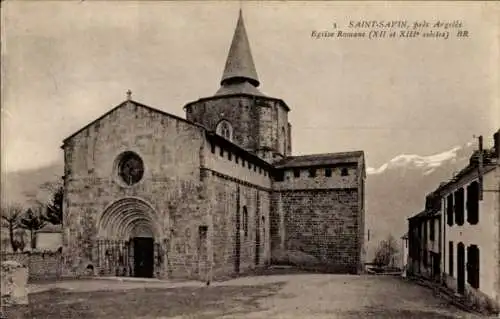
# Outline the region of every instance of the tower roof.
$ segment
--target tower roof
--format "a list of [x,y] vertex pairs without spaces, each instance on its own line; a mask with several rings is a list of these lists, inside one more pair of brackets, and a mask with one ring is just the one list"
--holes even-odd
[[236,27],[226,62],[221,82],[221,85],[223,85],[240,82],[247,81],[254,86],[258,87],[260,83],[259,82],[252,55],[244,23],[241,8],[240,11]]

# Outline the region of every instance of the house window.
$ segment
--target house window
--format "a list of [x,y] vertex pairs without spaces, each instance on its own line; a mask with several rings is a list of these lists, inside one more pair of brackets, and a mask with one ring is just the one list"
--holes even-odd
[[423,253],[423,264],[426,268],[428,265],[428,252],[426,248],[424,246]]
[[432,241],[436,240],[435,239],[435,220],[431,219],[433,220],[430,220],[429,238]]
[[472,225],[476,225],[478,223],[479,215],[478,216],[479,210],[479,186],[478,182],[474,181],[467,188],[467,219],[468,223]]
[[243,226],[244,234],[245,238],[248,237],[248,212],[246,206],[244,206],[243,209]]
[[423,221],[425,222],[422,222],[423,230],[423,234],[422,238],[423,238],[422,242],[423,246],[423,264],[426,268],[428,265],[428,258],[427,241],[428,229],[427,225],[427,221]]
[[480,260],[479,249],[477,245],[472,245],[467,248],[467,281],[473,288],[477,289],[479,288]]
[[330,168],[325,168],[325,177],[331,177],[332,175],[332,169]]
[[233,134],[233,130],[231,125],[228,121],[224,120],[223,120],[219,122],[216,129],[216,133],[221,136],[230,141],[232,141]]
[[293,170],[294,176],[295,178],[299,178],[300,176],[300,171],[299,169],[295,169]]
[[211,143],[211,153],[215,153],[216,147],[214,143]]
[[349,172],[347,168],[342,168],[341,171],[341,176],[348,176],[349,174]]
[[464,223],[464,190],[465,189],[461,188],[455,192],[455,220],[457,225],[462,226]]
[[239,161],[239,157],[237,155],[235,158],[235,161],[238,165]]
[[451,241],[449,241],[449,248],[448,246],[449,253],[448,260],[449,268],[448,272],[451,277],[455,276],[454,275],[454,249],[453,242]]
[[449,226],[453,226],[454,222],[453,213],[453,205],[454,203],[453,194],[451,194],[447,196],[447,202],[446,206],[447,214],[447,223]]
[[316,169],[314,168],[310,168],[309,171],[309,177],[313,177],[312,178],[316,177]]
[[224,151],[222,147],[220,147],[220,156],[223,157],[224,155]]

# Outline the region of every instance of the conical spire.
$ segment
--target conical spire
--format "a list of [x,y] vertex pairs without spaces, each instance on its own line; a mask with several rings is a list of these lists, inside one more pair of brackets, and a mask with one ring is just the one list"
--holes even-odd
[[242,10],[240,9],[236,27],[228,55],[221,82],[221,86],[232,83],[247,81],[256,87],[260,85],[258,78],[251,52],[249,43],[242,16]]

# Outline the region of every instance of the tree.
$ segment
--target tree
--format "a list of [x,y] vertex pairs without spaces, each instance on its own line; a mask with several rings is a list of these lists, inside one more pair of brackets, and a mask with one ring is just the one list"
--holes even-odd
[[46,225],[46,221],[44,220],[43,213],[43,208],[40,206],[34,209],[29,208],[21,218],[19,223],[20,227],[25,229],[30,232],[31,246],[32,250],[36,248],[36,240],[35,236],[36,232],[42,228]]
[[20,217],[21,219],[22,210],[21,206],[16,204],[9,205],[5,205],[1,210],[1,215],[2,227],[7,227],[9,232],[9,237],[12,250],[16,252],[18,248],[17,244],[14,238],[14,231],[19,227]]
[[398,246],[396,241],[392,235],[389,235],[386,240],[382,240],[379,245],[375,253],[375,257],[373,262],[378,266],[388,266],[394,264],[394,258],[398,251]]
[[23,252],[26,245],[25,244],[25,240],[26,234],[24,229],[17,229],[14,233],[14,240],[17,250]]
[[62,213],[63,201],[63,195],[64,191],[62,186],[60,186],[53,192],[53,197],[50,203],[46,205],[46,211],[43,217],[44,221],[48,222],[55,225],[59,225],[62,224],[63,212]]

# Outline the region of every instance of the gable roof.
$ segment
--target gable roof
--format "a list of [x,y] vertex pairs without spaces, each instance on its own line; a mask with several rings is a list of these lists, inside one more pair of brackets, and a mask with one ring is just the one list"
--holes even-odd
[[[472,178],[475,179],[479,177],[478,163],[473,160],[472,159],[471,163],[458,172],[455,176],[448,181],[441,184],[432,192],[441,195],[447,192],[450,188],[453,189],[455,185],[459,183],[470,174],[472,174]],[[499,164],[492,161],[494,159],[490,157],[489,162],[484,163],[483,170],[482,169],[483,175],[488,173],[494,170]],[[474,155],[470,158],[473,159]]]
[[338,164],[357,163],[360,158],[364,158],[364,151],[354,151],[352,152],[326,153],[322,154],[318,154],[295,156],[286,157],[275,164],[276,168],[308,167],[313,166],[327,165]]
[[187,120],[177,116],[154,108],[138,102],[131,100],[127,100],[114,107],[99,117],[83,127],[68,137],[63,140],[64,144],[70,139],[113,112],[118,109],[125,106],[129,102],[139,107],[141,107],[158,114],[172,118],[200,128],[205,132],[205,136],[211,141],[213,141],[226,147],[230,148],[240,154],[245,154],[246,157],[251,158],[253,162],[259,163],[262,167],[272,168],[271,164],[265,161],[256,155],[242,148],[236,144],[218,135],[213,131],[201,125]]
[[137,102],[133,100],[126,100],[111,109],[99,117],[92,121],[63,140],[63,146],[72,138],[83,131],[104,118],[119,108],[123,107],[129,103],[131,103],[135,105],[146,109],[152,112],[184,122],[191,125],[199,127],[205,130],[207,130],[205,127],[199,124],[192,122],[180,117],[160,110],[141,103]]

